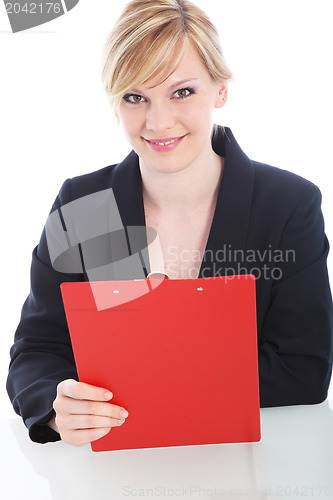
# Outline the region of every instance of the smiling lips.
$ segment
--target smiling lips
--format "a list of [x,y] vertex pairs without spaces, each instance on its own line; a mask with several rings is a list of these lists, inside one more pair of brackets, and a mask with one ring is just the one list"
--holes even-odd
[[186,136],[187,134],[184,135],[184,136],[172,138],[158,139],[151,140],[145,139],[144,138],[145,142],[149,145],[149,147],[155,151],[169,151],[177,147],[182,141]]

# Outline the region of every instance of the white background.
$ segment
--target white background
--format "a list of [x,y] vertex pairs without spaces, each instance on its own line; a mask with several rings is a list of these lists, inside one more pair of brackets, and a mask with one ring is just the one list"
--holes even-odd
[[[122,160],[130,149],[120,128],[116,125],[100,82],[101,50],[106,37],[125,4],[124,0],[80,0],[79,4],[67,14],[47,24],[22,33],[12,34],[2,1],[0,7],[0,84],[1,256],[0,416],[14,416],[4,388],[9,360],[9,351],[23,302],[29,291],[29,274],[31,251],[37,243],[52,203],[65,178],[92,171]],[[309,179],[319,186],[322,192],[327,235],[333,242],[333,203],[331,195],[333,90],[332,57],[333,38],[332,23],[332,0],[195,0],[211,17],[219,31],[224,52],[235,77],[231,84],[227,106],[217,112],[215,122],[231,127],[242,149],[252,158],[292,171]],[[332,275],[332,256],[328,266]]]

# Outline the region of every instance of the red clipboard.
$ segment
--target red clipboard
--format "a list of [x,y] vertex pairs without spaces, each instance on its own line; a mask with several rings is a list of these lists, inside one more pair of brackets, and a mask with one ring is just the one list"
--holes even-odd
[[[84,382],[110,389],[114,395],[111,402],[126,408],[130,414],[122,426],[113,428],[105,437],[91,443],[92,449],[96,451],[256,441],[260,441],[260,423],[255,288],[255,278],[250,275],[174,280],[165,279],[152,288],[149,280],[63,283],[61,288],[79,379]],[[100,309],[95,298],[105,298],[104,308]]]

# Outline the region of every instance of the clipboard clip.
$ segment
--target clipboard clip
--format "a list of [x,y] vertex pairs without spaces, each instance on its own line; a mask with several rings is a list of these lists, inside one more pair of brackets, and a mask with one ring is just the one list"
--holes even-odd
[[170,279],[168,275],[167,274],[163,272],[158,271],[156,272],[151,272],[147,275],[146,280],[155,279],[163,280],[164,279]]
[[147,275],[146,280],[148,286],[150,291],[151,291],[159,285],[166,279],[170,279],[168,275],[167,274],[163,272],[158,271],[156,272],[151,272]]

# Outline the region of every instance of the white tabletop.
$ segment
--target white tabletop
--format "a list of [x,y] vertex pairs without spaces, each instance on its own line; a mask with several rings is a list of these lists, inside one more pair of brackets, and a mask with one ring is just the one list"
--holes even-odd
[[19,418],[1,419],[1,438],[2,446],[0,474],[2,491],[10,492],[4,498],[14,500],[93,500],[137,498],[200,499],[256,500],[289,498],[333,499],[333,405],[331,400],[319,405],[261,409],[262,440],[258,443],[213,445],[118,451],[96,453],[92,452],[89,445],[81,448],[75,448],[62,442],[39,445],[30,441],[24,426]]

